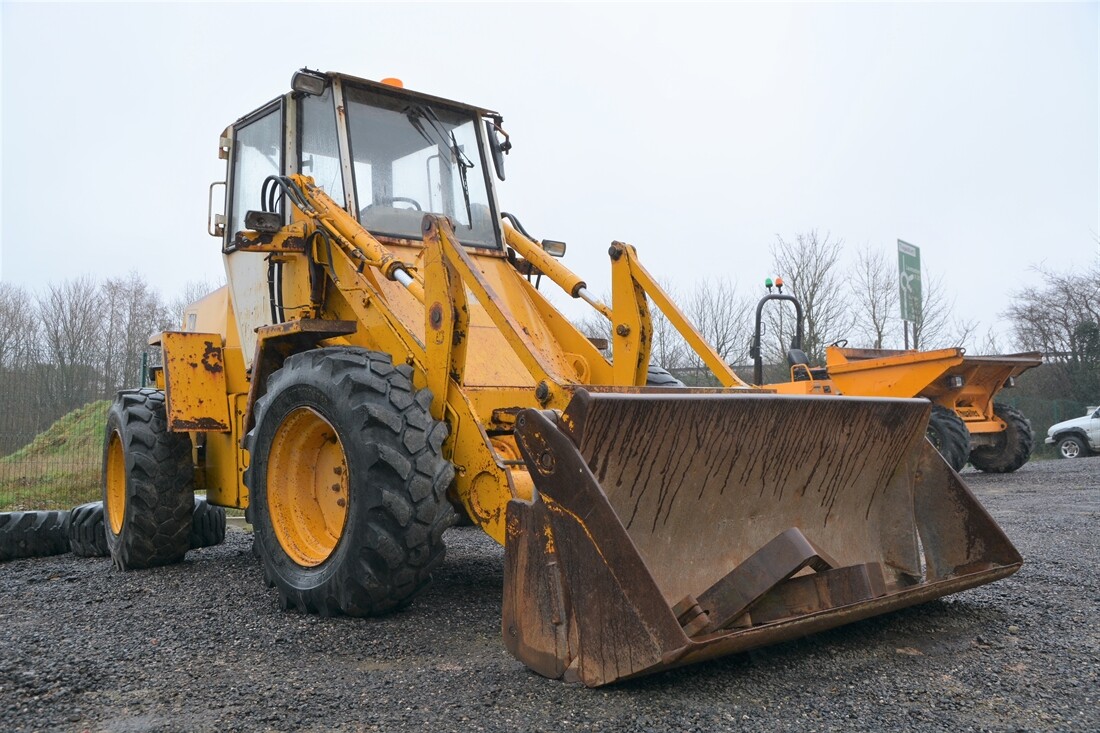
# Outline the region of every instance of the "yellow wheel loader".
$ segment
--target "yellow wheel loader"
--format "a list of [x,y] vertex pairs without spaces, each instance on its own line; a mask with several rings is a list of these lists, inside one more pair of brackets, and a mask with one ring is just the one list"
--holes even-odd
[[795,332],[787,359],[790,370],[790,382],[764,385],[788,394],[824,394],[881,397],[922,397],[932,402],[927,437],[953,469],[960,470],[969,462],[980,471],[1002,473],[1015,471],[1028,462],[1035,442],[1030,422],[1018,409],[994,399],[1002,389],[1014,387],[1017,376],[1042,364],[1040,352],[985,356],[968,356],[958,347],[927,351],[847,348],[846,341],[825,347],[826,366],[813,368],[802,348],[803,326],[802,305],[796,297],[782,292],[782,280],[777,278],[778,292],[771,292],[771,278],[766,281],[769,292],[757,304],[754,338],[750,353],[754,361],[754,385],[764,384],[761,342],[763,308],[770,302],[791,302],[795,309]]
[[[153,388],[120,393],[107,426],[104,492],[112,557],[122,569],[181,560],[192,492],[201,488],[214,505],[245,508],[263,570],[284,606],[325,614],[377,615],[409,603],[444,557],[444,532],[459,512],[504,546],[503,639],[510,652],[540,674],[597,686],[826,629],[1006,577],[1022,560],[1005,535],[924,438],[930,404],[920,400],[783,395],[745,385],[686,321],[626,243],[610,244],[612,303],[599,302],[560,260],[564,243],[530,238],[498,205],[494,187],[510,145],[499,113],[343,74],[301,70],[287,93],[229,126],[218,151],[227,162],[226,209],[208,223],[221,242],[228,284],[185,310],[183,329],[154,337],[162,357]],[[666,386],[650,387],[651,303],[667,315],[725,386],[713,390]],[[610,319],[612,359],[607,358],[548,301],[539,286],[560,288]]]

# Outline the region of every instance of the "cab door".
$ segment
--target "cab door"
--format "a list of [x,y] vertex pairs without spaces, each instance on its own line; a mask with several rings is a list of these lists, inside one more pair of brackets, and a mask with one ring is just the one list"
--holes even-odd
[[277,289],[276,274],[266,254],[239,250],[233,243],[237,233],[245,230],[246,211],[262,209],[261,193],[264,181],[271,175],[284,175],[285,114],[284,100],[281,98],[232,125],[227,222],[223,250],[226,273],[246,368],[251,366],[257,340],[256,328],[277,322],[275,304]]

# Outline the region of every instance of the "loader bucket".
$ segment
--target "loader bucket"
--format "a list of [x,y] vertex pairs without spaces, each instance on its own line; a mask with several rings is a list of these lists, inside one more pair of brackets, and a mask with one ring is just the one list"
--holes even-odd
[[924,437],[930,406],[925,400],[738,394],[621,394],[578,391],[563,414],[525,409],[516,420],[516,439],[537,491],[531,501],[512,500],[507,508],[503,632],[508,651],[541,675],[597,686],[801,636],[922,602],[1010,575],[1022,559],[997,525]]

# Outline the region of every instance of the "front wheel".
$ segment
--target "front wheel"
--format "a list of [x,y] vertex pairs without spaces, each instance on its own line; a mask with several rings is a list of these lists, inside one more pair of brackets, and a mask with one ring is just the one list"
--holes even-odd
[[1057,449],[1058,453],[1061,458],[1072,459],[1087,455],[1087,449],[1083,440],[1076,436],[1070,435],[1060,439],[1057,444]]
[[1033,434],[1030,422],[1019,410],[1007,405],[994,403],[994,412],[1005,424],[1005,430],[997,436],[996,443],[991,446],[981,446],[973,450],[970,455],[970,462],[976,468],[984,472],[1003,473],[1014,472],[1029,460],[1033,445]]
[[933,404],[926,433],[928,439],[950,466],[957,472],[965,466],[970,452],[970,434],[964,422],[955,411],[941,405]]
[[249,520],[255,529],[255,550],[262,560],[266,580],[278,589],[281,606],[324,614],[377,615],[405,604],[426,585],[444,556],[443,533],[454,522],[454,513],[445,495],[455,470],[441,454],[448,427],[430,417],[431,393],[413,388],[409,366],[394,367],[389,356],[356,348],[324,348],[293,355],[270,378],[266,394],[258,401],[255,427],[246,438],[251,460],[245,479],[250,492]]

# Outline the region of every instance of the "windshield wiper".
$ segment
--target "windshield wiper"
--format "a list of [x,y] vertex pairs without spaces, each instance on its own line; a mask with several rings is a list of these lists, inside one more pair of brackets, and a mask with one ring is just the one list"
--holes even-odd
[[[467,170],[474,168],[474,164],[464,152],[458,143],[453,131],[448,131],[431,108],[418,105],[411,105],[406,111],[406,115],[412,125],[425,140],[437,146],[441,154],[449,157],[452,163],[458,166],[466,213],[469,226],[473,226],[471,206],[468,187]],[[425,128],[423,121],[427,121],[429,129],[436,135],[434,139]]]

